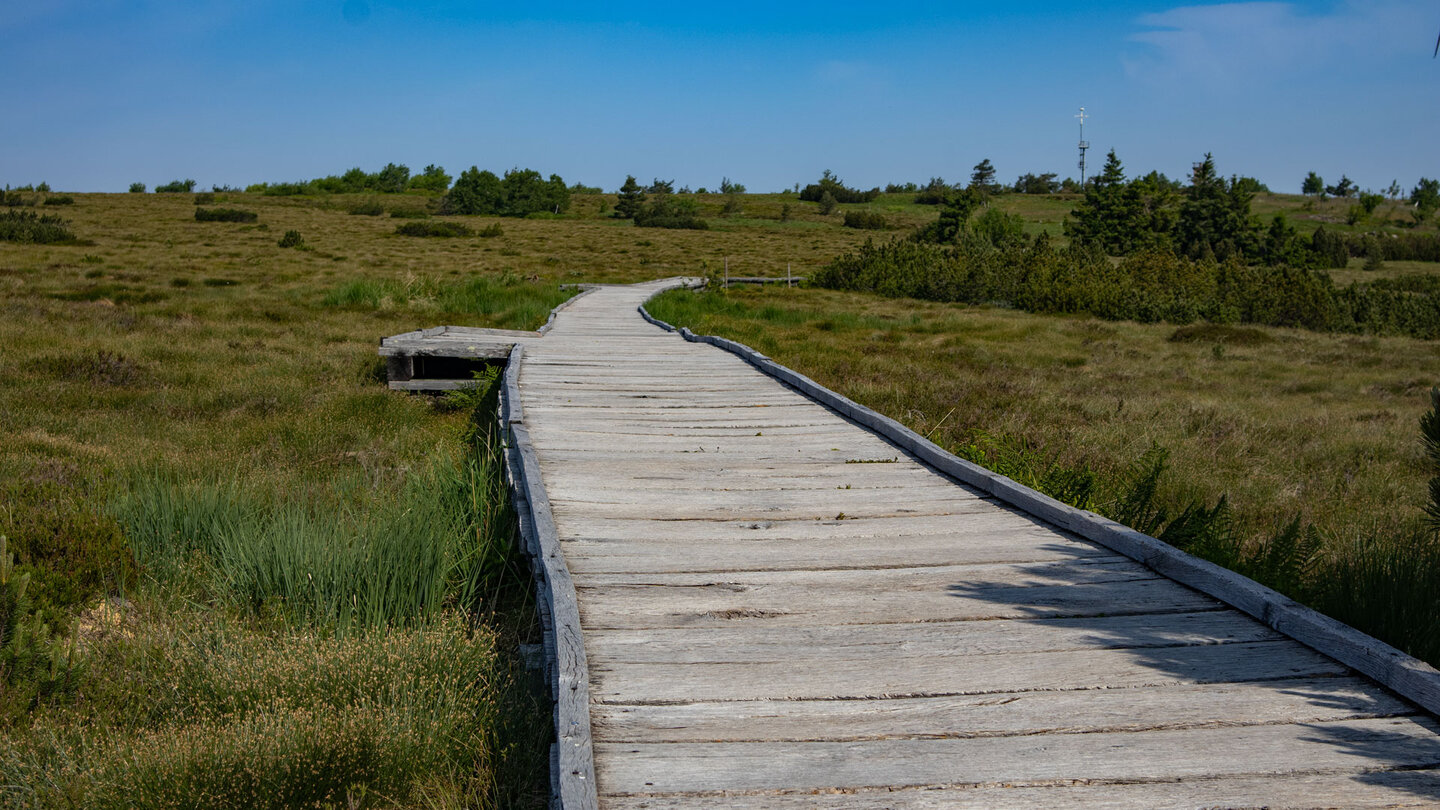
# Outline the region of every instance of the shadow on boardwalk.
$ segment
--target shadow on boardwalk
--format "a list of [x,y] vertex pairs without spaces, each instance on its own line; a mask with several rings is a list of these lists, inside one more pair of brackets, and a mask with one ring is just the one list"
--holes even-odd
[[[1440,803],[1440,773],[1430,769],[1440,767],[1440,737],[1434,717],[1378,685],[1367,681],[1368,689],[1341,688],[1336,684],[1354,684],[1351,672],[1336,664],[1333,673],[1300,677],[1282,664],[1276,667],[1273,675],[1232,678],[1221,672],[1200,672],[1191,653],[1198,646],[1238,643],[1222,638],[1206,640],[1180,639],[1166,624],[1166,615],[1142,608],[1132,612],[1153,616],[1154,621],[1096,629],[1083,639],[1088,647],[1114,650],[1172,683],[1241,683],[1296,699],[1340,720],[1321,723],[1297,721],[1291,725],[1304,731],[1300,741],[1327,746],[1357,760],[1352,778],[1357,782],[1380,785]],[[1045,602],[1057,579],[1053,563],[1019,565],[1024,581],[999,587],[987,582],[957,582],[947,587],[951,595],[969,600],[983,600],[1004,608],[1003,614],[1025,616],[1021,620],[1039,625],[1050,624],[1075,616]],[[1082,587],[1113,593],[1114,615],[1127,613],[1128,592],[1119,584],[1089,580]],[[1346,721],[1392,717],[1396,725],[1393,731]],[[1260,633],[1268,633],[1280,644],[1291,644],[1317,661],[1321,656],[1262,628],[1259,623],[1247,618]],[[1402,780],[1393,777],[1400,771],[1407,772]],[[1084,562],[1076,554],[1075,564]]]

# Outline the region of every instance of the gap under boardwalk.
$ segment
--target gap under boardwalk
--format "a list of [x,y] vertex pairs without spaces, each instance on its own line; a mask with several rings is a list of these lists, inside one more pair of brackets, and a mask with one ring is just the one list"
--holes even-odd
[[635,309],[664,283],[596,290],[561,312],[546,337],[527,343],[519,377],[525,417],[577,595],[588,660],[596,780],[600,807],[630,808],[1253,807],[1379,807],[1440,805],[1440,727],[1430,715],[1336,662],[1189,588],[944,477],[731,355],[647,324]]

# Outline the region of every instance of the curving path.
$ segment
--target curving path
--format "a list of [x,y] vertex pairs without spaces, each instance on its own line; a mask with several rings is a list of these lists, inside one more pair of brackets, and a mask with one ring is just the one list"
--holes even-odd
[[643,321],[636,307],[669,282],[597,289],[562,311],[545,337],[527,342],[518,376],[524,419],[578,602],[588,680],[597,804],[607,808],[1363,807],[1440,805],[1440,727],[1432,716],[1339,663],[1202,593],[935,472],[886,441],[783,385],[729,352],[683,339]]

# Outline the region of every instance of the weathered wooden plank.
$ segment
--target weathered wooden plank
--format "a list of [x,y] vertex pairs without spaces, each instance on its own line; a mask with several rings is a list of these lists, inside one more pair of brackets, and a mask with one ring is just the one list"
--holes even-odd
[[383,356],[402,355],[488,359],[498,360],[507,358],[516,341],[512,340],[478,339],[467,340],[432,338],[426,338],[417,340],[395,340],[381,346],[379,353]]
[[[910,514],[870,518],[850,516],[843,520],[784,519],[660,520],[648,518],[591,517],[578,514],[567,516],[561,530],[561,538],[600,541],[608,539],[630,542],[674,543],[678,547],[717,542],[734,541],[781,546],[791,541],[847,541],[880,538],[902,545],[916,538],[938,535],[953,538],[958,543],[1003,530],[1043,530],[1043,526],[1003,508],[958,515],[934,515]],[[1053,534],[1055,549],[1075,549],[1075,556],[1088,556],[1091,549],[1103,549],[1108,556],[1115,553],[1099,545],[1058,531]]]
[[1338,769],[1359,770],[1437,767],[1440,751],[1434,720],[1409,717],[1241,727],[963,739],[909,739],[848,742],[748,743],[597,743],[599,789],[605,795],[708,791],[803,790],[920,786],[1061,783],[1076,780],[1122,781],[1325,772]]
[[553,432],[574,437],[593,437],[617,441],[629,441],[631,437],[683,440],[714,438],[769,438],[787,441],[793,437],[803,440],[820,442],[849,439],[854,429],[845,425],[822,424],[791,426],[759,425],[710,425],[692,426],[679,424],[653,428],[631,424],[596,425],[587,423],[583,425],[572,425],[564,429],[556,428]]
[[812,503],[801,497],[806,493],[774,492],[751,499],[740,497],[718,497],[722,494],[743,496],[749,493],[714,493],[701,505],[678,503],[606,503],[595,501],[578,502],[572,499],[556,504],[557,515],[569,516],[581,513],[588,518],[646,518],[654,521],[815,520],[843,520],[918,515],[965,515],[986,513],[987,502],[958,492],[950,499],[942,500],[933,498],[915,502],[888,503],[860,497],[836,497],[840,492],[827,490],[816,493]]
[[[1125,613],[1191,612],[1215,606],[1215,600],[1146,573],[1067,561],[1064,576],[1043,577],[1037,573],[1033,584],[998,575],[1004,566],[965,566],[969,574],[944,568],[888,569],[872,571],[747,572],[705,576],[677,574],[593,574],[583,583],[582,622],[587,629],[750,625],[820,625],[971,620],[1002,618],[1034,618]],[[623,577],[626,584],[605,584]]]
[[721,806],[735,810],[931,810],[1186,810],[1201,808],[1247,808],[1251,810],[1321,810],[1325,808],[1388,808],[1433,807],[1440,802],[1440,772],[1432,770],[1380,771],[1358,769],[1339,773],[1297,773],[1231,777],[1173,779],[1135,783],[1068,784],[1043,786],[996,785],[950,789],[874,789],[836,793],[818,792],[664,796],[646,795],[605,797],[605,806],[614,810],[686,810]]
[[902,533],[885,535],[888,542],[876,543],[874,537],[844,537],[822,536],[816,539],[776,541],[767,533],[752,531],[743,539],[718,539],[712,534],[687,542],[661,527],[643,536],[615,537],[561,536],[568,563],[573,573],[773,571],[799,569],[872,569],[994,563],[1027,563],[1109,555],[1113,552],[1093,545],[1068,542],[1043,528],[988,516],[973,516],[978,526],[957,522],[952,531],[908,536]]
[[769,626],[587,631],[588,660],[608,663],[732,663],[785,661],[799,649],[812,661],[878,659],[894,657],[947,657],[1078,650],[1144,648],[1279,640],[1285,638],[1272,629],[1231,609],[1169,614],[1161,617],[1145,614],[1074,618],[822,626]]
[[668,704],[598,704],[593,707],[594,739],[605,742],[649,742],[846,741],[906,738],[949,738],[1060,734],[1238,726],[1281,723],[1315,723],[1358,718],[1411,715],[1415,707],[1359,677],[1325,677],[1277,681],[1205,683],[1062,691],[1045,691],[880,699],[705,701]]
[[[607,492],[616,490],[625,491],[641,488],[662,489],[687,497],[709,490],[746,491],[816,489],[890,490],[900,488],[915,491],[947,483],[935,479],[934,474],[910,465],[875,465],[879,470],[858,470],[859,465],[790,465],[773,464],[763,477],[730,470],[721,465],[711,465],[708,474],[688,475],[679,470],[659,471],[652,463],[626,464],[622,462],[598,462],[547,466],[547,485],[556,491],[569,487],[583,487],[587,491]],[[893,497],[896,493],[882,493]]]
[[821,489],[800,489],[679,491],[647,488],[594,491],[572,486],[559,489],[554,493],[557,501],[565,501],[560,513],[583,512],[588,517],[642,517],[652,520],[706,520],[714,518],[733,520],[750,515],[844,520],[848,517],[967,514],[1003,514],[989,506],[989,502],[963,490],[922,485],[916,488],[915,497],[907,497],[900,488],[887,491],[847,489],[834,486]]
[[592,700],[605,703],[670,703],[692,701],[867,699],[900,696],[970,695],[1059,690],[1098,690],[1196,683],[1216,683],[1346,674],[1346,667],[1289,639],[1284,640],[1171,647],[1012,653],[995,656],[897,656],[886,659],[841,659],[827,654],[811,658],[806,649],[798,649],[786,660],[758,662],[699,664],[590,662]]

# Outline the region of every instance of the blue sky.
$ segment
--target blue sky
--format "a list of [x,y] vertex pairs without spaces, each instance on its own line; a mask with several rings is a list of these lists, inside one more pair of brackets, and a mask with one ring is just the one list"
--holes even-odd
[[45,182],[65,191],[124,191],[130,183],[194,178],[203,186],[301,179],[397,162],[416,170],[435,162],[454,174],[473,164],[499,172],[517,165],[614,190],[628,174],[714,188],[724,175],[760,192],[812,181],[827,167],[861,188],[939,176],[962,181],[980,159],[989,157],[1007,183],[1023,172],[1076,175],[1076,111],[1085,105],[1093,169],[1113,147],[1132,175],[1156,169],[1181,178],[1209,150],[1223,173],[1256,176],[1278,191],[1296,191],[1307,170],[1377,189],[1440,174],[1440,61],[1430,58],[1440,29],[1440,1],[1177,4],[1162,3],[942,2],[517,3],[260,0],[13,0],[0,13],[0,46],[8,79],[0,84],[0,186]]

